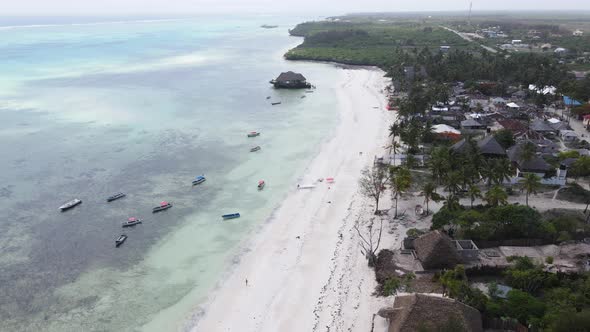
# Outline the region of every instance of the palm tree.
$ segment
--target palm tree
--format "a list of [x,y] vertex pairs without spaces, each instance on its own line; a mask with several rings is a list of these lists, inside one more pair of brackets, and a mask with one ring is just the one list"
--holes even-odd
[[436,186],[433,182],[428,182],[422,187],[422,191],[421,193],[424,197],[424,202],[426,206],[426,213],[428,216],[429,210],[429,203],[431,200],[436,202],[440,200],[440,196],[436,191]]
[[397,217],[398,205],[398,200],[401,195],[410,188],[411,182],[411,174],[408,168],[403,167],[391,168],[391,187],[394,199],[395,199],[395,213],[394,217]]
[[506,157],[501,159],[497,159],[492,163],[492,168],[494,175],[494,180],[496,184],[501,184],[505,180],[509,180],[512,175],[512,167],[509,160]]
[[536,194],[537,192],[537,188],[538,190],[541,185],[541,178],[535,174],[533,173],[526,173],[521,181],[521,186],[523,191],[524,190],[526,194],[526,202],[527,208],[529,205],[529,201],[528,201],[530,193]]
[[488,187],[489,189],[495,180],[496,175],[494,171],[493,165],[493,161],[491,160],[486,160],[483,165],[480,171],[480,173],[482,177],[485,181]]
[[533,159],[536,154],[536,149],[535,145],[531,142],[528,142],[523,145],[521,149],[520,158],[524,161],[529,161]]
[[396,143],[395,138],[400,135],[401,131],[401,128],[397,121],[389,127],[389,137],[393,138],[392,139],[392,144],[390,150],[390,156],[391,154],[391,149],[393,149],[395,150],[394,144]]
[[[393,141],[391,147],[393,150],[393,157],[394,155],[393,163],[394,161],[393,165],[395,166],[395,156],[397,153],[398,149],[402,148],[401,147],[401,146],[397,141]],[[390,154],[391,156],[391,152],[390,150]]]
[[453,172],[448,173],[446,177],[445,178],[445,190],[449,192],[451,194],[449,195],[454,195],[461,190],[461,184],[463,180],[461,173],[457,171],[453,171]]
[[461,205],[460,204],[459,197],[451,194],[446,197],[444,205],[449,210],[456,210],[460,209]]
[[472,185],[469,186],[468,193],[469,196],[471,201],[471,208],[473,208],[473,204],[476,198],[481,198],[481,191],[478,186],[472,184]]
[[508,196],[505,190],[499,185],[496,185],[490,189],[485,195],[485,199],[486,201],[489,205],[494,207],[500,205],[506,205],[507,203]]
[[448,148],[444,147],[437,147],[432,150],[430,158],[428,164],[433,176],[435,181],[440,184],[443,177],[446,173],[449,167],[449,152]]

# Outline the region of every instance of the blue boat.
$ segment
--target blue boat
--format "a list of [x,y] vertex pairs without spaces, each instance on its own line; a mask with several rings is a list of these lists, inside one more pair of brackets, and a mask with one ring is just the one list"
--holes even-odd
[[202,183],[206,181],[206,179],[202,174],[201,176],[197,176],[192,182],[193,185],[197,185]]
[[228,214],[222,215],[222,217],[224,220],[231,219],[239,218],[240,217],[240,213],[234,213],[232,214]]

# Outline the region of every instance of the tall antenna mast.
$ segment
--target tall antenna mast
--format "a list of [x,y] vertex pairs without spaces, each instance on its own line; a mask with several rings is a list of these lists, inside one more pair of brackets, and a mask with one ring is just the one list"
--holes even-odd
[[471,22],[472,6],[473,2],[471,0],[470,2],[469,11],[468,18],[468,22],[469,26],[471,26]]

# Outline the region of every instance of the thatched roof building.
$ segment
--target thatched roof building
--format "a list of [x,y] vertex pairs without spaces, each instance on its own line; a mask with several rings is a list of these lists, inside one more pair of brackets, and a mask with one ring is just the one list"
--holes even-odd
[[[478,141],[477,142],[477,146],[481,154],[487,157],[506,157],[506,152],[498,142],[493,135],[490,135]],[[451,150],[460,153],[469,153],[474,149],[470,149],[469,142],[465,139],[464,139],[451,146]]]
[[422,265],[425,270],[432,269],[452,268],[461,261],[460,260],[456,247],[449,236],[438,230],[435,230],[419,237],[414,242],[415,252]]
[[483,332],[480,312],[476,309],[466,305],[453,299],[443,297],[437,294],[409,294],[405,295],[398,295],[395,299],[393,308],[385,308],[379,311],[379,315],[390,320],[388,332],[408,332],[431,331],[436,331],[445,326],[462,327],[461,331],[476,332]]
[[288,72],[284,72],[279,75],[276,79],[270,82],[277,88],[310,88],[311,84],[307,83],[306,78],[302,74],[293,72],[288,70]]

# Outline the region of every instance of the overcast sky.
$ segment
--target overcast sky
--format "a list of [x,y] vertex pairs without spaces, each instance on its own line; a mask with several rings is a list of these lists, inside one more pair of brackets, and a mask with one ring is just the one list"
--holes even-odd
[[[178,13],[187,14],[192,13],[229,12],[259,12],[264,13],[277,12],[320,13],[330,15],[337,15],[351,12],[400,11],[418,11],[467,10],[470,0],[315,0],[0,0],[0,16],[10,14],[28,15],[91,14],[155,14]],[[474,11],[481,10],[543,10],[548,9],[571,10],[590,10],[590,0],[473,0]]]

